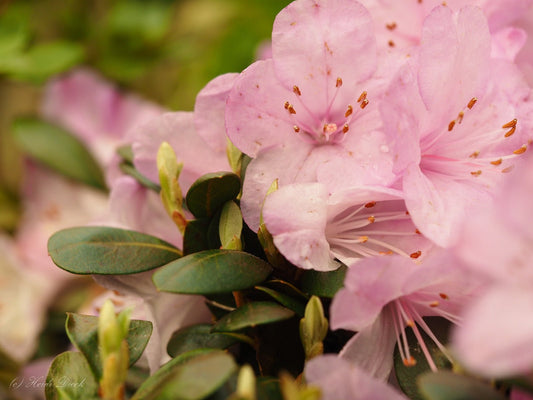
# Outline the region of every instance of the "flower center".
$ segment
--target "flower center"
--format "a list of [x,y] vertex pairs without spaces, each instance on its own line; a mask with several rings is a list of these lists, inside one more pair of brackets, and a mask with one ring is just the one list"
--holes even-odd
[[[294,132],[303,140],[309,143],[318,144],[330,144],[342,142],[350,128],[350,123],[359,113],[355,112],[352,105],[348,104],[343,117],[338,117],[332,110],[334,102],[343,84],[343,80],[339,77],[336,81],[334,93],[322,115],[318,116],[308,108],[302,98],[302,93],[300,89],[297,85],[293,85],[293,93],[295,94],[298,104],[297,106],[306,112],[297,113],[293,104],[287,100],[284,104],[284,108],[286,109],[294,123],[293,128]],[[361,112],[368,105],[367,92],[363,91],[357,100]]]

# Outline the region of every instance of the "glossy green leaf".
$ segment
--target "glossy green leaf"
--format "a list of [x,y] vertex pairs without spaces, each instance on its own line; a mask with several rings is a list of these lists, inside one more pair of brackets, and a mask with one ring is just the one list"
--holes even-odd
[[173,357],[190,351],[202,348],[225,349],[234,344],[239,342],[238,338],[224,334],[211,332],[212,325],[208,324],[199,324],[183,328],[174,333],[167,346],[167,351],[169,355]]
[[153,280],[158,290],[166,292],[190,294],[212,294],[230,292],[249,288],[264,281],[272,270],[269,264],[259,258],[245,252],[228,250],[208,250],[188,255],[170,263],[154,273]]
[[505,396],[497,391],[486,383],[480,381],[475,378],[456,374],[449,371],[440,371],[436,373],[427,373],[421,376],[418,380],[418,384],[424,400],[471,400],[475,399],[490,400],[506,400]]
[[260,286],[256,286],[255,288],[267,294],[284,306],[290,309],[303,318],[305,311],[306,304],[286,294],[277,291],[267,287]]
[[105,180],[101,168],[80,140],[61,128],[36,118],[18,118],[13,125],[13,132],[17,142],[25,152],[43,164],[68,177],[82,182],[100,189],[106,189]]
[[101,398],[98,395],[98,384],[92,373],[89,365],[83,354],[76,352],[66,352],[57,356],[52,363],[46,379],[45,392],[47,400],[60,400],[71,399],[96,400]]
[[235,199],[240,192],[241,182],[238,176],[229,172],[218,172],[204,175],[194,182],[190,188],[186,196],[186,203],[188,208],[196,218],[210,217],[228,201]]
[[230,332],[239,330],[244,328],[257,326],[258,325],[268,324],[288,319],[294,316],[294,312],[274,302],[251,302],[253,303],[248,303],[229,313],[222,318],[213,326],[212,331],[215,332]]
[[[394,368],[397,380],[400,387],[412,400],[421,400],[425,399],[420,392],[417,383],[417,378],[423,374],[431,371],[430,367],[416,338],[411,329],[406,329],[405,332],[409,346],[409,351],[415,362],[415,365],[409,366],[405,366],[396,345],[394,353]],[[439,370],[451,369],[452,365],[448,359],[426,333],[422,331],[421,334],[425,344],[435,364]],[[426,322],[434,334],[441,342],[446,343],[450,324],[446,319],[435,317],[425,318]]]
[[209,219],[196,219],[188,222],[185,230],[183,242],[183,251],[184,255],[187,255],[209,249],[208,235],[208,231],[210,223]]
[[302,290],[308,294],[315,295],[320,297],[333,298],[337,291],[343,287],[344,280],[346,273],[347,267],[343,265],[335,271],[325,272],[310,270],[305,271],[302,278],[301,283]]
[[163,366],[143,384],[135,394],[131,400],[191,400],[202,399],[214,392],[232,375],[238,367],[231,356],[223,351],[202,349],[204,350],[185,353],[175,358]]
[[118,228],[89,226],[64,229],[51,236],[48,242],[48,252],[55,264],[61,268],[76,274],[131,274],[141,272],[165,265],[181,256],[181,251],[170,244],[155,237],[138,232]]
[[[92,370],[99,379],[102,373],[100,354],[97,350],[98,346],[98,317],[71,313],[67,313],[66,330],[68,336],[71,341],[85,356]],[[131,367],[141,356],[147,344],[152,333],[152,323],[148,321],[138,320],[131,320],[126,340],[128,344],[129,354],[129,363]]]

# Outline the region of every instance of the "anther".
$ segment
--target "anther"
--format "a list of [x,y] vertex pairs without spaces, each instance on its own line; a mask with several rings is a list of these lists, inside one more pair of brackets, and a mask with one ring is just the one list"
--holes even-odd
[[516,130],[517,120],[518,119],[513,119],[513,120],[503,125],[503,126],[501,127],[505,129],[510,128],[505,134],[504,137],[509,137],[514,134]]
[[469,102],[467,106],[470,109],[472,109],[475,104],[476,104],[477,100],[477,98],[473,97]]
[[358,237],[359,244],[360,243],[366,243],[368,240],[369,239],[368,236],[362,236]]
[[482,171],[480,170],[476,170],[478,171],[473,171],[472,170],[471,175],[477,177],[481,175],[482,173]]
[[344,124],[342,131],[343,133],[347,133],[349,129],[349,125],[348,124]]
[[477,158],[479,156],[480,152],[479,151],[475,151],[477,152],[473,152],[472,155],[471,153],[469,157],[472,158]]
[[444,293],[439,293],[439,295],[442,299],[447,300],[449,299],[449,296]]
[[386,23],[386,28],[390,30],[394,30],[397,26],[397,25],[394,21],[393,23],[387,24]]
[[373,201],[369,202],[365,204],[365,208],[371,208],[375,206],[376,205],[376,201]]
[[388,43],[389,47],[394,47],[395,45],[395,44],[393,40],[389,40]]
[[343,82],[341,78],[339,76],[336,81],[336,86],[337,88],[342,86]]
[[357,101],[359,103],[365,100],[367,96],[367,92],[365,91],[363,91],[359,97]]
[[464,112],[462,111],[460,112],[459,113],[457,119],[457,123],[460,123],[458,124],[462,123],[463,118],[464,116]]
[[528,146],[524,145],[522,146],[518,149],[514,151],[512,152],[517,155],[522,154],[527,150],[527,147]]
[[422,253],[420,250],[419,250],[415,252],[410,254],[410,257],[414,259],[416,259],[420,257]]
[[296,125],[294,125],[293,128],[296,133],[298,133],[300,130],[300,128]]
[[345,113],[345,117],[346,117],[350,116],[353,112],[353,107],[350,105],[348,105],[347,111]]
[[418,228],[417,230],[416,228],[415,233],[417,234],[421,234],[421,233]]
[[452,131],[453,127],[454,129],[455,124],[455,120],[453,120],[449,123],[448,127],[448,131]]
[[287,100],[284,104],[284,108],[288,110],[288,109],[290,105],[290,104]]
[[368,217],[367,219],[370,223],[374,223],[375,221],[375,217],[373,216]]
[[514,169],[514,165],[512,165],[508,167],[501,170],[503,171],[500,172],[504,173],[508,173],[510,172]]
[[503,161],[501,157],[500,159],[493,161],[490,162],[491,164],[496,166],[501,165],[502,161]]
[[368,105],[369,101],[369,100],[365,98],[361,103],[360,106],[361,109],[363,109]]
[[287,108],[287,110],[288,110],[290,114],[296,114],[296,112],[293,106],[291,105],[293,104],[289,104]]
[[429,306],[433,308],[438,307],[439,305],[439,301],[434,301],[430,303]]
[[298,86],[294,85],[296,86],[293,86],[293,91],[296,95],[301,96],[301,92]]
[[[407,358],[402,360],[404,365],[404,366],[409,367],[415,366],[416,365],[416,361],[413,356],[410,356],[407,360]],[[419,0],[419,3],[421,3],[421,0]]]

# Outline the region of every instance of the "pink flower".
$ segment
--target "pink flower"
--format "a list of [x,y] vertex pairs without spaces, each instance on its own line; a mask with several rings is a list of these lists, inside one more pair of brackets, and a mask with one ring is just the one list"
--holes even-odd
[[195,112],[181,112],[167,113],[151,121],[147,124],[139,126],[133,133],[134,140],[132,146],[134,154],[134,163],[140,172],[153,181],[158,183],[158,174],[156,162],[157,152],[162,142],[167,141],[175,151],[178,161],[184,164],[179,181],[182,191],[186,192],[192,183],[202,175],[212,172],[231,170],[226,155],[227,141],[224,125],[224,112],[227,95],[233,84],[236,74],[225,74],[214,79],[205,86],[198,94],[195,106]]
[[494,203],[479,209],[466,221],[455,250],[464,261],[469,269],[476,272],[490,283],[489,288],[466,309],[463,325],[454,332],[453,343],[457,356],[466,367],[479,374],[490,377],[503,377],[530,373],[533,367],[533,325],[527,316],[533,314],[533,296],[531,289],[533,282],[533,250],[531,246],[533,235],[530,200],[533,193],[533,159],[530,155],[524,164],[517,166],[515,174],[506,182]]
[[382,112],[396,164],[396,172],[403,175],[403,189],[408,210],[420,231],[437,244],[448,247],[454,240],[454,229],[466,218],[468,207],[489,197],[493,186],[501,179],[503,173],[511,171],[516,157],[526,151],[530,137],[532,110],[529,89],[513,64],[503,60],[490,59],[490,36],[485,18],[479,9],[467,6],[455,15],[448,7],[442,6],[434,9],[425,21],[418,61],[410,62],[398,75],[388,92],[388,99],[382,103]]
[[305,377],[307,382],[312,385],[320,388],[323,400],[407,400],[407,398],[385,383],[372,377],[363,370],[336,356],[332,355],[324,355],[314,358],[306,364],[305,371]]
[[364,7],[355,1],[345,0],[322,1],[297,0],[280,12],[275,20],[272,36],[272,59],[255,62],[239,76],[228,98],[226,110],[226,132],[237,148],[254,159],[248,166],[241,205],[245,220],[252,229],[258,229],[260,208],[267,190],[276,178],[281,186],[293,182],[324,182],[331,190],[344,186],[378,182],[383,185],[395,179],[390,170],[392,163],[381,131],[381,122],[376,102],[379,83],[372,80],[377,64],[376,47],[370,16]]
[[409,258],[419,258],[431,244],[420,233],[413,224],[407,212],[400,192],[392,189],[359,187],[336,192],[329,196],[325,185],[317,183],[288,184],[266,197],[262,213],[268,231],[272,234],[276,247],[293,264],[304,269],[329,270],[338,268],[339,264],[336,259],[349,266],[361,258],[388,254],[399,254]]
[[105,168],[109,167],[117,146],[128,142],[128,134],[134,127],[147,122],[164,112],[163,108],[153,103],[131,94],[125,95],[115,86],[88,69],[80,69],[53,81],[47,86],[43,101],[43,114],[50,120],[64,127],[82,140]]
[[406,365],[412,365],[417,362],[411,354],[403,332],[406,327],[411,327],[431,368],[437,370],[420,333],[419,328],[425,331],[446,354],[448,353],[433,334],[422,318],[426,316],[441,316],[455,323],[459,321],[459,312],[466,299],[475,287],[464,271],[454,266],[456,261],[438,251],[433,251],[422,263],[415,263],[409,258],[398,256],[366,258],[350,266],[342,289],[336,294],[331,307],[331,329],[343,328],[359,332],[344,346],[340,355],[375,376],[383,379],[387,377],[392,366],[392,356],[395,343],[397,343],[401,357]]

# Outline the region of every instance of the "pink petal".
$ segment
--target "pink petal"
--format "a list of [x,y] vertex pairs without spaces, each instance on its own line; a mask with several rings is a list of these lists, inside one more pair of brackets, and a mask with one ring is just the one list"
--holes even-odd
[[234,73],[228,73],[217,77],[210,81],[197,95],[194,110],[194,121],[197,134],[216,152],[222,153],[226,151],[227,144],[224,119],[225,113],[226,100],[238,74]]
[[513,27],[508,27],[499,30],[492,35],[492,46],[491,55],[492,57],[503,58],[513,62],[518,54],[521,50],[526,42],[527,38],[527,33],[521,29]]
[[428,109],[437,111],[438,115],[443,115],[447,118],[454,115],[466,105],[474,97],[481,97],[488,77],[488,68],[491,42],[487,22],[481,10],[475,7],[463,7],[458,14],[454,14],[451,9],[445,6],[441,6],[434,9],[424,21],[420,54],[420,61],[419,84],[422,97]]
[[237,148],[251,157],[256,157],[259,151],[272,145],[283,144],[287,146],[297,146],[302,143],[293,130],[294,122],[291,118],[289,113],[284,107],[285,102],[293,95],[292,91],[281,86],[273,70],[272,59],[256,62],[243,71],[236,80],[227,100],[226,111],[226,123],[227,135]]
[[178,161],[184,164],[179,181],[182,190],[185,194],[191,184],[202,175],[210,172],[229,171],[230,169],[225,152],[216,152],[201,138],[197,134],[195,130],[192,112],[175,112],[165,114],[137,128],[134,133],[135,140],[132,145],[134,156],[134,164],[139,171],[154,182],[159,182],[156,160],[158,149],[163,141],[167,141],[175,151]]
[[376,69],[376,47],[371,18],[367,10],[357,2],[342,0],[321,1],[307,0],[299,0],[292,3],[279,13],[274,23],[272,38],[272,48],[276,74],[290,91],[295,84],[299,87],[311,112],[319,116],[324,114],[332,100],[337,78],[343,78],[343,90],[338,93],[347,97],[337,99],[339,104],[348,104],[354,101],[357,91],[361,92],[365,88],[358,88],[359,84],[368,78]]
[[501,286],[489,291],[477,301],[472,304],[465,313],[462,326],[454,332],[452,343],[457,356],[464,365],[475,373],[489,377],[502,378],[530,372],[533,364],[533,321],[527,317],[533,314],[533,295],[529,287]]
[[375,379],[364,371],[356,366],[334,355],[329,354],[314,358],[305,365],[305,379],[312,385],[320,387],[323,400],[406,400],[406,398],[390,386],[383,382]]

